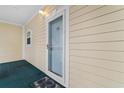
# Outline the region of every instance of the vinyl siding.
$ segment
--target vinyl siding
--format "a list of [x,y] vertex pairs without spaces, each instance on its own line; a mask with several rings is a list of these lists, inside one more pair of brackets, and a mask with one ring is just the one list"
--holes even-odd
[[[115,6],[87,5],[83,5],[81,6],[70,6],[69,17],[69,48],[70,53],[69,54],[70,64],[69,66],[70,70],[69,77],[70,75],[69,82],[69,87],[124,87],[124,35],[124,25],[123,27],[124,21],[124,6]],[[32,39],[33,39],[32,43],[32,47],[27,48],[26,46],[25,51],[25,58],[32,64],[43,71],[45,71],[45,61],[46,55],[45,57],[46,41],[47,36],[46,33],[46,29],[45,18],[41,15],[37,14],[25,27],[25,29],[31,29],[33,34]],[[54,9],[58,9],[58,6],[45,6],[44,9],[48,14],[50,16],[54,10]]]
[[[34,16],[32,20],[28,23],[27,24],[25,27],[25,32],[27,29],[31,29],[32,31],[32,47],[25,47],[25,52],[26,50],[25,55],[25,59],[38,68],[43,71],[45,71],[45,59],[46,61],[45,57],[46,58],[45,54],[46,48],[46,37],[47,39],[46,34],[46,26],[45,22],[46,22],[44,17],[40,14],[36,14],[38,15]],[[47,12],[48,14],[49,16],[55,8],[57,6],[45,6],[43,10]]]
[[124,21],[124,6],[101,6],[95,5],[89,6],[85,5],[87,6],[71,6],[70,9],[70,87],[124,87],[124,47],[124,25],[123,27]]

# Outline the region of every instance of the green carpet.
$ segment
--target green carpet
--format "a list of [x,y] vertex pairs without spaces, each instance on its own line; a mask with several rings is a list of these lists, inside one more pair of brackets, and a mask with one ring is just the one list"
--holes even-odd
[[6,63],[4,63],[0,64],[0,88],[30,88],[32,83],[37,80],[47,75],[44,74],[44,73],[39,70],[29,63],[24,60],[19,61]]

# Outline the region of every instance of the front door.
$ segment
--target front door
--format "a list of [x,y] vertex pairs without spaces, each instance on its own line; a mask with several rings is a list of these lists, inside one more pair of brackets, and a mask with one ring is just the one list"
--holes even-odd
[[49,36],[48,34],[49,38],[48,45],[47,44],[48,50],[48,70],[57,75],[61,77],[63,77],[63,68],[64,70],[63,66],[64,60],[64,54],[63,56],[64,52],[64,45],[63,47],[64,43],[64,39],[63,24],[63,16],[60,16],[55,19],[49,22]]
[[47,19],[47,26],[48,34],[47,32],[48,37],[47,44],[47,63],[46,68],[47,68],[46,70],[47,74],[55,80],[62,84],[66,86],[67,85],[66,82],[68,77],[67,76],[68,71],[65,71],[68,69],[66,64],[69,63],[65,60],[69,57],[68,56],[66,53],[67,47],[66,48],[67,44],[66,31],[67,33],[66,29],[67,25],[66,24],[66,14],[65,10],[63,10],[59,12],[54,13],[56,14],[48,17],[50,18]]

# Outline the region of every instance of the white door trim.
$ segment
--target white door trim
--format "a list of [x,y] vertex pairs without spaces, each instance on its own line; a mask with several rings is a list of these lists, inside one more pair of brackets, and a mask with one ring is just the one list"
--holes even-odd
[[[66,87],[69,87],[69,7],[67,6],[65,6],[60,9],[56,11],[53,12],[55,13],[53,13],[46,18],[46,30],[47,28],[46,33],[46,63],[45,61],[46,65],[45,70],[46,74],[50,76],[50,77],[54,79],[61,84]],[[65,25],[64,29],[65,27],[64,33],[65,33],[64,37],[65,35],[64,39],[65,43],[64,48],[65,46],[64,56],[65,54],[64,63],[64,76],[65,77],[61,78],[58,76],[52,73],[51,74],[49,70],[48,72],[48,52],[47,48],[48,40],[48,22],[57,18],[60,16],[63,15],[64,21],[64,27]]]

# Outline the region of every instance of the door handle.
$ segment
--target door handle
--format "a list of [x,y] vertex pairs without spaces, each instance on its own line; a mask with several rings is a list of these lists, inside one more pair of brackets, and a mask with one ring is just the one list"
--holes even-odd
[[48,50],[49,46],[47,43],[47,48]]
[[52,51],[52,45],[48,44],[47,45],[47,49],[51,49]]

